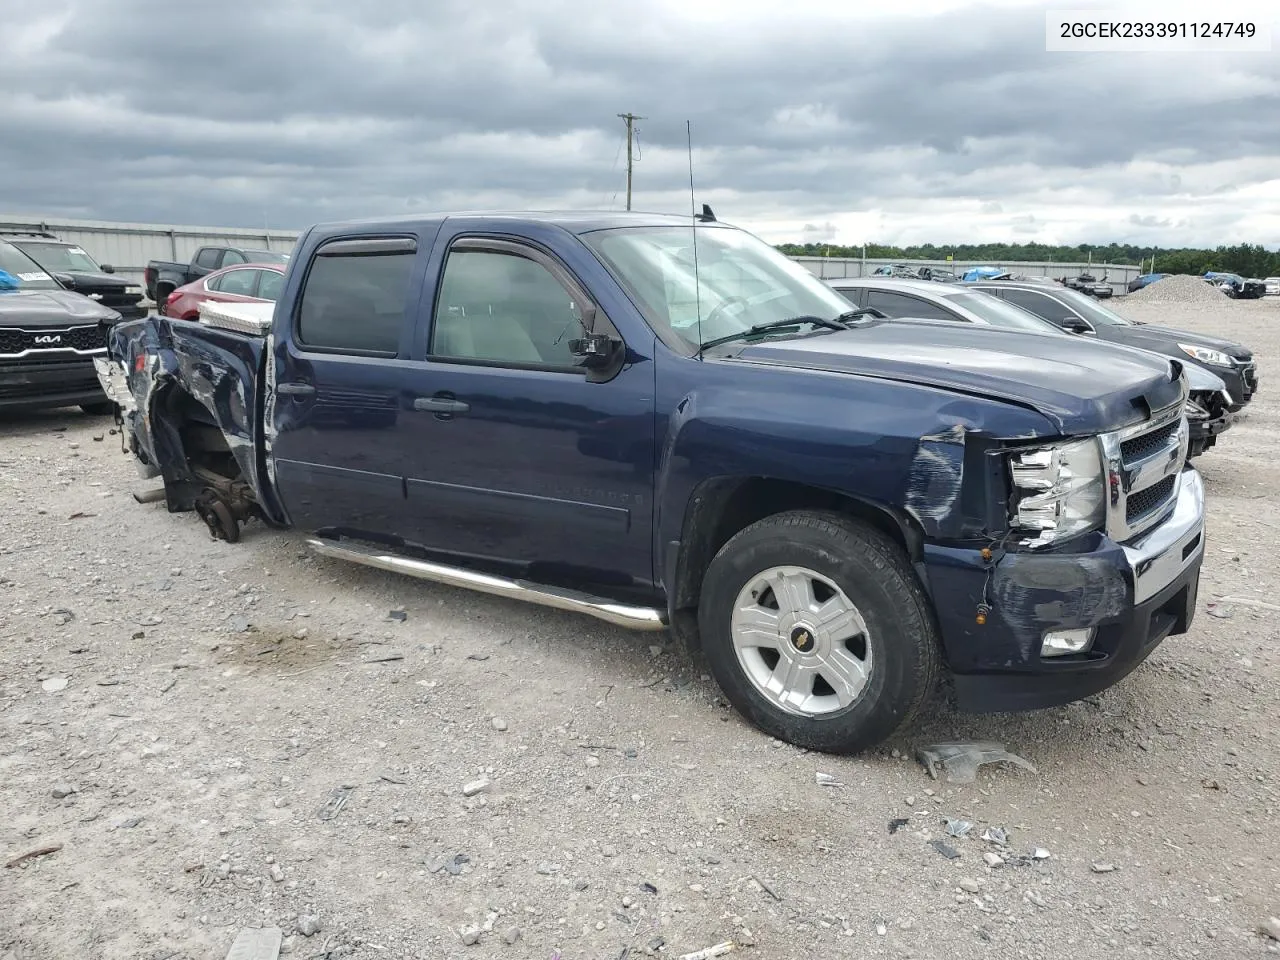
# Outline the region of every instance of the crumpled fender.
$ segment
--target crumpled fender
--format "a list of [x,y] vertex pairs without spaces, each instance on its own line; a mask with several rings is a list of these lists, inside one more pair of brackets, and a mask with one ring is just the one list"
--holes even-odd
[[[929,386],[842,375],[755,368],[749,374],[730,363],[698,364],[699,383],[680,384],[660,372],[658,409],[673,411],[660,427],[657,497],[659,512],[655,557],[669,557],[669,545],[680,540],[688,511],[703,485],[734,477],[780,480],[822,489],[863,502],[914,525],[927,541],[948,542],[972,539],[1008,519],[1002,509],[998,517],[987,514],[1001,503],[990,485],[1005,483],[996,455],[1008,442],[1058,438],[1057,427],[1043,415],[1020,406]],[[664,388],[687,387],[678,398],[664,399]],[[663,580],[671,582],[675,571],[662,570]]]

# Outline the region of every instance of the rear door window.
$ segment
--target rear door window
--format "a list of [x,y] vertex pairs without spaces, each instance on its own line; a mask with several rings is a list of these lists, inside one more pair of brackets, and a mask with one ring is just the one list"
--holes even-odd
[[387,238],[333,241],[319,248],[310,265],[302,292],[296,330],[299,344],[308,349],[330,352],[393,356],[397,353],[406,320],[412,270],[415,261],[416,243],[411,239]]
[[252,296],[256,282],[256,271],[244,269],[230,271],[216,278],[209,285],[213,289],[223,293],[240,296]]
[[1043,318],[1059,325],[1070,319],[1076,319],[1076,313],[1053,297],[1034,291],[1020,289],[1004,288],[1000,291],[1006,300]]
[[283,273],[272,270],[259,271],[260,277],[259,284],[256,296],[265,300],[275,301],[279,299],[283,283]]
[[962,318],[923,299],[895,292],[868,289],[866,293],[865,306],[879,310],[891,318],[916,318],[955,321]]
[[200,248],[197,254],[195,262],[196,266],[207,268],[211,270],[217,267],[219,259],[219,250],[211,247]]
[[861,306],[863,294],[862,288],[852,287],[845,288],[837,287],[833,287],[839,295],[855,306]]

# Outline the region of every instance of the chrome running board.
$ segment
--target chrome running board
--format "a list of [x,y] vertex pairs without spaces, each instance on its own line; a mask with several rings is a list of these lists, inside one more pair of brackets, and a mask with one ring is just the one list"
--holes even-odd
[[491,575],[467,569],[404,557],[361,545],[343,543],[317,538],[308,538],[307,545],[316,553],[426,580],[590,616],[617,625],[637,630],[658,631],[667,628],[659,609],[630,606],[575,592]]

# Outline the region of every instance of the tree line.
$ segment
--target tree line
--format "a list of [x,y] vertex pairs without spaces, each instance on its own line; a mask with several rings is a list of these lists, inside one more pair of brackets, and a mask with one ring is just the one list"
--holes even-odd
[[[1199,275],[1211,270],[1235,273],[1247,277],[1280,276],[1280,252],[1269,251],[1261,244],[1241,244],[1210,249],[1194,248],[1163,249],[1123,244],[1064,246],[1031,242],[945,245],[926,244],[903,247],[867,243],[864,256],[873,259],[944,260],[949,256],[961,263],[1026,261],[1086,263],[1091,257],[1094,265],[1141,265],[1148,270],[1154,254],[1156,272]],[[863,256],[864,247],[814,243],[796,244],[779,244],[778,249],[789,256],[856,258]]]

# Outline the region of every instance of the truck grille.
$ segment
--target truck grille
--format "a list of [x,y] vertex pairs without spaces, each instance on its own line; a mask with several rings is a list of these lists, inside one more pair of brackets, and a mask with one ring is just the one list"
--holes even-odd
[[58,329],[44,329],[0,328],[0,356],[17,356],[29,351],[72,350],[82,352],[100,350],[106,347],[106,331],[95,324],[86,326]]
[[1181,426],[1179,420],[1173,420],[1165,426],[1122,442],[1121,447],[1121,454],[1123,459],[1128,462],[1137,461],[1166,446],[1171,438]]
[[1185,385],[1182,398],[1175,404],[1155,413],[1150,420],[1135,427],[1105,435],[1101,438],[1108,486],[1107,533],[1112,539],[1123,544],[1160,522],[1175,499],[1178,475],[1184,467],[1189,437],[1185,411],[1186,391]]
[[1126,519],[1129,525],[1146,516],[1166,503],[1172,495],[1176,477],[1168,476],[1151,486],[1128,496],[1126,503]]

